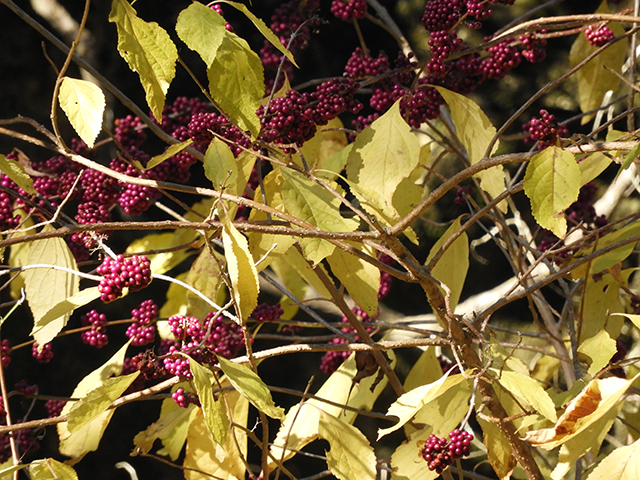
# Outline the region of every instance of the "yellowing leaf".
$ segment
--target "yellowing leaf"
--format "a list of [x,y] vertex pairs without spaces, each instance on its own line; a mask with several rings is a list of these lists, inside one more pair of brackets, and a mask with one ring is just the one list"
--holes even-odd
[[367,439],[362,432],[353,426],[323,411],[320,411],[319,430],[319,436],[329,442],[330,450],[327,454],[327,464],[333,475],[341,480],[366,479],[376,480],[376,456]]
[[443,376],[443,372],[435,352],[435,348],[430,346],[429,345],[413,365],[406,378],[403,386],[406,391],[410,391],[417,387],[435,382]]
[[524,439],[534,445],[538,445],[545,449],[550,450],[568,441],[592,425],[615,407],[618,401],[637,377],[628,380],[615,377],[592,380],[578,396],[569,404],[564,413],[558,420],[555,427],[527,432]]
[[640,478],[640,439],[630,445],[617,448],[600,462],[600,464],[588,475],[587,480],[634,480]]
[[77,293],[57,304],[44,314],[41,319],[41,324],[46,324],[66,314],[70,315],[78,307],[83,306],[100,297],[100,293],[97,287],[89,287]]
[[[346,134],[343,130],[344,126],[340,119],[337,117],[329,121],[327,125],[319,126],[314,136],[310,140],[306,141],[300,149],[310,170],[315,170],[318,176],[332,176],[327,172],[333,172],[338,173],[343,170],[347,160],[347,156],[338,154],[343,152],[348,143]],[[296,153],[293,158],[298,158]],[[300,160],[299,165],[303,165]]]
[[78,402],[74,402],[70,411],[67,416],[68,431],[73,433],[89,422],[93,420],[107,409],[133,382],[141,372],[137,371],[132,374],[110,378],[103,384],[90,392]]
[[415,414],[425,406],[465,380],[462,375],[454,375],[450,376],[446,374],[436,381],[430,384],[420,386],[400,396],[389,408],[387,412],[387,416],[395,416],[399,419],[397,423],[391,427],[378,429],[378,440],[384,436],[397,430],[413,418]]
[[[191,418],[195,415],[197,408],[193,403],[186,408],[180,407],[174,402],[172,398],[163,401],[163,409],[159,419],[144,430],[138,433],[134,438],[134,444],[136,447],[134,454],[142,453],[145,454],[151,450],[156,439],[161,439],[166,448],[167,444],[165,441],[171,438],[175,431],[185,422],[190,423]],[[168,449],[173,461],[177,458],[186,437],[186,428],[184,438],[180,443],[177,454],[172,449]],[[177,407],[165,412],[166,408],[164,408],[167,401],[171,402]]]
[[492,467],[501,480],[506,480],[511,478],[511,474],[517,463],[512,453],[512,448],[500,430],[497,424],[489,422],[479,417],[477,419],[483,433],[483,442],[487,450],[487,456]]
[[[60,441],[60,453],[78,460],[88,452],[96,450],[103,434],[115,410],[108,410],[73,433],[70,432],[66,422],[56,425]],[[91,391],[104,384],[109,377],[120,375],[123,366],[125,354],[130,342],[128,342],[104,364],[81,380],[70,396],[74,398],[82,398]],[[74,402],[68,402],[63,408],[61,414],[66,416],[73,407]]]
[[89,148],[93,147],[96,139],[101,129],[103,116],[106,103],[105,96],[99,87],[91,82],[83,80],[64,77],[61,83],[59,91],[58,99],[60,106],[67,116],[74,129]]
[[[204,248],[193,262],[187,275],[184,282],[193,287],[210,299],[216,299],[221,286],[223,285],[220,268],[225,265],[225,258],[217,252]],[[198,296],[188,290],[186,293],[186,313],[191,316],[198,318],[204,318],[211,310],[211,305]]]
[[[50,319],[44,317],[50,310],[57,306],[61,299],[68,299],[77,293],[79,288],[79,277],[71,272],[47,268],[36,268],[25,271],[25,288],[29,305],[34,317],[34,326],[31,333],[38,344],[43,345],[51,341],[65,326],[70,316],[70,312],[65,313],[56,318]],[[76,271],[77,267],[75,260],[65,241],[61,238],[51,238],[31,242],[27,261],[28,265],[41,264],[54,265]],[[53,227],[47,226],[42,231],[49,231]]]
[[[613,73],[607,70],[605,66],[620,74],[628,52],[628,39],[623,39],[610,46],[576,72],[578,99],[581,111],[585,113],[600,107],[606,92],[610,90],[616,91],[620,83],[620,79]],[[597,49],[589,43],[585,35],[579,33],[571,48],[569,56],[570,67],[574,67]],[[608,23],[615,36],[623,35],[624,31],[618,23]],[[610,13],[605,0],[596,13]],[[586,123],[594,116],[591,114],[583,118],[582,124]]]
[[211,378],[204,367],[191,358],[189,362],[192,375],[197,394],[201,404],[206,424],[211,436],[217,444],[224,445],[227,439],[230,425],[223,399],[223,393],[220,392],[217,399],[214,399]]
[[580,186],[580,170],[574,156],[568,152],[556,146],[550,146],[532,158],[527,168],[524,180],[524,187],[525,193],[531,202],[532,212],[538,224],[542,227],[551,231],[558,237],[564,237],[567,227],[566,220],[563,213],[578,197]]
[[263,21],[250,12],[246,6],[240,3],[227,0],[223,2],[231,5],[240,11],[244,13],[247,17],[271,44],[284,55],[285,55],[290,62],[298,67],[295,61],[293,54],[284,46],[280,40]]
[[159,250],[167,250],[182,245],[186,242],[193,240],[197,237],[198,232],[188,231],[180,231],[148,234],[143,237],[135,239],[130,243],[125,252],[128,254],[145,253],[149,258],[151,271],[160,274],[164,274],[184,261],[190,254],[186,248],[178,250],[166,251],[158,253],[146,253]]
[[499,381],[503,388],[507,390],[520,399],[528,403],[540,413],[548,419],[553,422],[557,421],[557,416],[553,402],[547,393],[538,382],[529,376],[514,371],[504,370],[501,372],[494,370],[495,373],[499,373]]
[[[296,452],[314,440],[318,438],[319,423],[321,410],[351,425],[356,417],[356,413],[335,405],[347,405],[357,409],[370,410],[376,400],[387,384],[387,376],[371,391],[375,376],[366,377],[357,384],[351,383],[357,372],[355,360],[355,355],[351,355],[330,377],[314,396],[329,400],[335,404],[328,404],[316,398],[309,400],[302,404],[295,405],[288,411],[285,419],[281,426],[270,450],[273,456],[284,461],[294,456]],[[392,368],[395,358],[392,351],[388,351],[392,361]],[[276,464],[269,458],[269,464],[272,468]]]
[[[380,283],[380,270],[369,263],[339,249],[335,249],[333,253],[327,258],[332,272],[340,281],[356,304],[366,312],[370,317],[374,318],[378,312],[378,290]],[[374,252],[366,252],[371,254]]]
[[52,458],[48,458],[44,459],[39,459],[30,463],[28,467],[30,476],[32,480],[77,480],[78,478],[74,469],[70,466],[60,462]]
[[219,48],[225,36],[225,21],[223,17],[214,10],[200,3],[195,2],[181,12],[178,17],[176,24],[176,31],[181,40],[192,50],[197,52],[208,67],[212,64]]
[[[592,274],[601,272],[624,260],[630,255],[634,248],[636,242],[632,242],[604,254],[594,259],[591,263],[589,271]],[[597,243],[597,248],[601,249],[613,244],[627,239],[633,236],[640,235],[640,223],[636,222],[632,222],[619,229],[609,233],[600,238]]]
[[161,121],[163,109],[167,91],[175,75],[175,64],[178,58],[177,49],[166,31],[155,22],[148,23],[139,18],[131,5],[125,0],[113,0],[109,21],[116,24],[118,32],[118,51],[128,64],[131,70],[138,73],[145,92],[147,102],[155,119]]
[[[432,266],[429,273],[435,278],[446,285],[451,291],[450,305],[452,310],[457,306],[467,274],[469,266],[469,255],[468,238],[465,232],[455,240],[443,254],[434,266]],[[462,217],[458,217],[431,249],[425,264],[428,266],[431,260],[451,236],[460,229]]]
[[146,166],[143,166],[142,163],[137,160],[133,160],[133,164],[140,170],[148,170],[160,164],[171,157],[182,151],[188,147],[193,143],[193,139],[188,139],[188,140],[178,143],[173,144],[168,147],[167,148],[164,153],[154,156],[147,162]]
[[578,164],[580,171],[580,184],[584,185],[598,177],[611,163],[612,161],[611,157],[599,152],[594,152],[581,160]]
[[420,152],[419,142],[400,114],[398,101],[385,113],[357,136],[349,155],[347,167],[347,176],[350,181],[358,184],[361,189],[375,191],[390,204],[398,186],[402,180],[410,176],[418,164]]
[[587,339],[579,345],[577,352],[585,355],[590,358],[591,362],[588,371],[589,375],[593,376],[599,371],[607,365],[613,356],[617,352],[616,341],[612,339],[610,335],[605,330],[601,330],[595,335]]
[[26,172],[21,164],[14,160],[9,159],[0,153],[0,171],[5,174],[15,183],[29,194],[35,195],[37,192],[33,186],[33,180]]
[[276,407],[268,388],[256,373],[244,365],[236,363],[219,356],[218,359],[220,367],[235,389],[244,396],[258,409],[270,417],[282,420],[285,418],[284,410],[280,407]]
[[[496,133],[496,129],[478,105],[470,99],[460,94],[448,90],[442,87],[435,86],[448,105],[451,113],[451,117],[456,129],[457,137],[465,148],[471,165],[478,163],[484,157],[486,150]],[[481,188],[494,198],[501,194],[505,190],[503,166],[495,166],[477,173],[473,176],[480,179]],[[506,212],[506,202],[500,202],[501,211]],[[494,151],[498,148],[498,142],[495,142]]]
[[[284,169],[280,169],[284,180],[282,194],[287,212],[325,231],[342,232],[354,231],[358,223],[346,219],[340,215],[340,200],[319,185],[305,178],[302,174]],[[331,254],[336,249],[334,245],[325,240],[308,238],[299,240],[306,258],[316,264]],[[336,185],[331,185],[336,189]]]
[[229,218],[225,216],[222,237],[229,276],[231,280],[232,288],[232,294],[237,311],[238,317],[244,322],[254,310],[257,305],[259,286],[257,272],[251,255],[249,251],[247,239],[239,232],[231,222]]
[[640,329],[640,315],[636,314],[618,313],[616,313],[611,315],[622,316],[623,316],[627,318],[632,321],[636,327]]
[[260,105],[260,101],[264,94],[264,76],[263,67],[260,59],[256,53],[252,51],[246,41],[234,34],[225,30],[225,35],[222,42],[212,63],[207,70],[210,93],[213,98],[232,122],[244,131],[249,131],[255,138],[258,134],[260,129],[260,121],[256,112]]
[[[586,278],[586,286],[583,299],[581,325],[579,339],[580,344],[604,330],[613,338],[618,338],[623,320],[615,316],[607,316],[612,312],[618,312],[624,310],[620,296],[620,289],[627,286],[622,284],[613,276],[609,274],[599,276],[588,275]],[[629,273],[623,273],[621,278],[628,277]]]

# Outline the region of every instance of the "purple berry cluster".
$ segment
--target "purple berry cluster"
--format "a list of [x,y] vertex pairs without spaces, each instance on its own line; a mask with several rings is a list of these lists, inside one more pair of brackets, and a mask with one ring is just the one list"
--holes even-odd
[[228,121],[224,116],[215,113],[201,112],[193,115],[192,116],[188,126],[188,136],[197,144],[201,144],[206,148],[211,141],[216,136],[220,136],[227,142],[231,150],[236,157],[244,149],[251,148],[251,140],[239,129]]
[[333,0],[331,6],[331,13],[337,18],[346,22],[351,22],[357,19],[361,19],[365,17],[367,12],[367,4],[366,0]]
[[540,118],[535,117],[523,126],[523,130],[529,133],[529,138],[525,139],[525,143],[529,143],[538,142],[537,146],[538,150],[542,150],[553,144],[557,143],[559,137],[568,135],[567,127],[559,125],[554,115],[543,109],[540,112]]
[[55,355],[53,354],[51,342],[44,344],[41,351],[39,351],[39,345],[37,342],[32,345],[32,356],[40,363],[49,363]]
[[[23,430],[18,430],[14,435],[17,442],[17,448],[21,455],[24,455],[35,452],[40,446],[36,440],[32,429],[25,429]],[[0,463],[3,463],[11,459],[12,455],[10,444],[10,439],[9,434],[0,434]],[[19,418],[15,423],[22,423]]]
[[471,442],[473,439],[473,435],[465,431],[456,429],[448,434],[450,441],[432,434],[429,437],[425,442],[424,446],[421,451],[421,455],[428,464],[429,470],[434,471],[440,474],[457,459],[467,456],[470,452]]
[[99,314],[96,310],[92,310],[81,317],[82,326],[86,327],[90,326],[91,328],[82,332],[81,337],[83,342],[96,348],[100,348],[108,344],[108,337],[106,329],[106,322],[107,322],[105,314]]
[[129,288],[130,291],[138,291],[146,287],[151,282],[151,275],[150,262],[146,256],[142,256],[134,255],[126,258],[122,255],[118,255],[115,259],[106,256],[102,264],[97,269],[97,273],[103,276],[98,287],[101,294],[101,300],[106,303],[114,300],[122,296],[123,288]]
[[280,318],[284,311],[281,307],[280,302],[273,305],[269,305],[265,303],[262,303],[257,306],[252,313],[250,317],[254,318],[258,323],[271,322]]
[[201,406],[200,401],[196,394],[193,392],[186,391],[181,387],[171,394],[172,398],[177,405],[184,408],[188,407],[190,404],[194,404],[199,407]]
[[591,46],[600,47],[606,44],[615,38],[615,34],[613,32],[609,27],[605,25],[601,26],[597,24],[591,24],[586,27],[585,32],[585,36]]
[[[335,372],[344,361],[348,358],[351,353],[350,351],[327,351],[321,359],[320,368],[323,373],[328,374]],[[371,320],[369,316],[360,307],[356,306],[352,310],[360,322],[366,322]],[[333,339],[330,343],[335,344],[345,344],[346,340],[342,337],[338,337]],[[352,326],[348,326],[341,329],[344,333],[354,334],[355,330]],[[347,318],[344,314],[342,318],[343,323],[349,323]],[[366,329],[369,331],[372,329],[368,328]],[[356,339],[360,338],[356,335]]]
[[186,378],[191,378],[189,359],[180,353],[186,354],[195,359],[198,363],[213,365],[218,362],[216,355],[220,355],[226,358],[233,358],[244,346],[244,338],[241,328],[236,324],[225,321],[221,315],[215,317],[213,313],[209,313],[201,323],[197,318],[180,315],[168,318],[169,327],[175,339],[175,343],[170,345],[163,361],[164,367],[169,373]]
[[135,346],[142,346],[151,343],[155,340],[155,326],[151,324],[156,320],[158,312],[158,308],[154,302],[150,299],[142,302],[139,307],[131,311],[131,316],[135,321],[126,329],[126,336],[132,339],[131,344]]
[[10,364],[11,360],[11,348],[8,340],[3,338],[0,344],[0,360],[3,368],[6,368]]
[[45,407],[48,413],[48,418],[52,418],[60,416],[63,409],[67,402],[66,400],[56,400],[52,399],[45,402]]

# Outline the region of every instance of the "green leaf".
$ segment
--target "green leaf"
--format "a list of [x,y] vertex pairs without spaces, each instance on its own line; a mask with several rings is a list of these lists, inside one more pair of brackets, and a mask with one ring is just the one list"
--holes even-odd
[[177,154],[182,151],[188,147],[193,143],[193,139],[188,139],[188,140],[170,145],[162,154],[152,157],[147,163],[146,167],[142,165],[139,161],[133,159],[133,163],[139,170],[148,170],[155,167],[171,157]]
[[138,73],[145,92],[147,102],[155,119],[160,122],[167,92],[172,81],[175,76],[175,64],[178,58],[177,49],[166,31],[155,22],[148,23],[137,17],[136,12],[126,0],[113,0],[109,21],[116,24],[118,35],[118,51],[128,64],[131,70]]
[[133,382],[138,377],[140,372],[137,371],[132,374],[110,378],[102,385],[90,392],[78,402],[74,402],[72,407],[67,416],[68,429],[70,433],[74,433],[89,422],[93,420],[105,411]]
[[640,478],[640,440],[638,440],[630,445],[617,448],[601,461],[595,469],[588,475],[587,480],[635,480]]
[[[51,341],[65,326],[70,316],[70,311],[52,319],[45,319],[45,315],[51,310],[58,305],[61,299],[68,299],[76,294],[79,289],[79,277],[72,273],[56,269],[42,268],[36,268],[25,271],[25,288],[30,308],[33,314],[34,324],[31,334],[39,345],[43,345]],[[74,258],[65,241],[61,238],[50,238],[32,242],[30,247],[27,261],[28,265],[41,264],[54,265],[67,268],[71,270],[77,270],[77,265]],[[42,231],[49,231],[53,228],[48,225]]]
[[205,175],[212,183],[213,187],[217,190],[234,195],[241,196],[247,183],[248,178],[245,174],[243,167],[234,156],[227,143],[217,138],[213,138],[207,149],[204,158],[204,165]]
[[320,411],[319,428],[319,436],[330,443],[330,451],[326,452],[328,466],[334,476],[341,480],[350,480],[354,479],[371,480],[376,480],[376,456],[367,439],[362,432],[355,427],[323,411]]
[[[605,66],[620,74],[628,52],[628,39],[621,39],[606,49],[576,72],[575,77],[577,81],[578,99],[581,111],[585,113],[600,107],[607,91],[611,90],[616,91],[620,83],[620,79],[605,68]],[[579,33],[571,48],[569,56],[570,67],[574,67],[597,49],[589,43],[585,35]],[[607,25],[617,37],[625,33],[619,24],[612,22]],[[604,0],[596,13],[609,13],[606,0]],[[595,114],[590,114],[582,118],[582,124],[586,124]]]
[[621,164],[620,171],[625,170],[640,156],[640,144],[638,144],[633,147],[625,157],[623,163]]
[[271,44],[283,54],[294,65],[299,68],[292,53],[284,46],[280,40],[263,21],[250,12],[245,5],[235,2],[227,0],[222,0],[226,3],[234,7],[245,14],[247,17]]
[[41,320],[41,324],[46,324],[54,320],[67,314],[71,315],[76,308],[86,305],[94,300],[98,299],[101,295],[97,287],[89,287],[77,293],[57,304],[44,314]]
[[[486,150],[496,133],[496,129],[479,106],[469,98],[441,87],[435,86],[448,105],[458,138],[466,150],[470,164],[473,165],[481,161],[485,154]],[[481,188],[494,198],[503,193],[505,189],[503,167],[499,165],[482,171],[474,175],[480,182]],[[506,202],[500,202],[501,209],[506,212]],[[494,151],[498,148],[498,142],[495,142]]]
[[[435,265],[431,268],[429,273],[438,280],[448,286],[451,292],[450,304],[453,311],[457,305],[466,279],[469,266],[469,254],[468,237],[465,232],[455,240],[443,254]],[[427,265],[450,237],[460,229],[462,217],[458,217],[436,243],[432,248],[425,263]]]
[[92,82],[68,77],[64,77],[61,83],[59,91],[58,100],[62,109],[65,113],[76,132],[89,148],[93,148],[96,139],[101,129],[103,116],[106,104],[105,96],[100,88]]
[[[75,432],[71,433],[66,422],[56,425],[60,441],[60,453],[68,457],[81,458],[88,452],[96,450],[103,434],[115,410],[107,410]],[[80,381],[70,396],[74,398],[82,398],[90,392],[104,384],[110,376],[120,376],[122,369],[127,349],[130,344],[130,340],[104,364]],[[68,402],[63,408],[61,414],[66,416],[73,407],[74,402]]]
[[509,391],[515,396],[529,404],[541,414],[548,419],[553,422],[557,421],[557,415],[555,409],[555,405],[547,393],[537,381],[529,376],[517,372],[506,370],[500,371],[492,369],[499,377],[499,381],[503,388]]
[[78,478],[74,469],[70,466],[60,462],[52,458],[48,458],[44,459],[39,459],[34,461],[29,464],[29,473],[32,480],[77,480]]
[[[331,232],[349,232],[355,230],[357,222],[348,220],[340,215],[340,200],[321,186],[313,182],[297,172],[281,169],[284,182],[282,189],[282,195],[285,207],[288,213],[323,230]],[[305,258],[316,264],[331,254],[336,249],[334,245],[323,239],[299,239]],[[334,188],[338,188],[336,184],[330,184]]]
[[[633,251],[635,244],[636,243],[632,242],[615,249],[596,258],[591,263],[589,273],[594,274],[599,273],[625,260]],[[619,229],[605,235],[597,241],[597,245],[591,248],[601,249],[613,244],[627,239],[633,236],[640,235],[640,223],[636,222],[632,222]]]
[[176,31],[180,39],[192,50],[198,53],[208,68],[210,67],[225,36],[226,31],[224,18],[214,10],[206,6],[201,3],[195,2],[181,12],[178,17],[176,24]]
[[285,417],[284,411],[281,407],[276,407],[268,388],[256,373],[244,365],[238,364],[218,355],[218,359],[220,367],[235,389],[248,399],[256,408],[272,418],[283,420]]
[[33,180],[26,172],[23,167],[19,162],[9,159],[0,153],[0,171],[5,174],[15,183],[27,193],[35,196],[38,192],[33,187]]
[[574,156],[568,152],[556,146],[550,146],[532,158],[527,168],[524,180],[524,187],[525,193],[531,202],[533,215],[540,226],[551,231],[559,238],[565,237],[567,226],[563,211],[577,200],[580,187],[580,170]]
[[[326,258],[333,273],[340,281],[356,304],[372,318],[376,316],[378,312],[378,291],[380,283],[380,270],[369,263],[351,254],[336,248],[332,254]],[[375,252],[367,251],[368,254],[375,256]]]
[[617,351],[616,343],[607,332],[606,330],[600,330],[598,333],[582,342],[577,349],[578,352],[585,355],[590,358],[591,362],[588,371],[589,375],[593,376],[599,371],[606,366]]
[[[372,389],[375,379],[375,375],[364,378],[357,384],[352,383],[357,371],[355,360],[355,355],[351,355],[329,378],[315,395],[317,397],[291,407],[277,434],[270,451],[274,458],[286,460],[294,456],[298,451],[318,437],[320,410],[340,419],[347,423],[352,424],[357,416],[356,412],[344,409],[341,405],[347,405],[356,409],[370,410],[378,397],[387,385],[387,380],[386,376]],[[394,351],[388,351],[389,356],[392,360],[392,369],[395,361]],[[275,464],[270,457],[269,464],[272,468]],[[326,403],[319,399],[328,399],[332,404]],[[283,452],[285,443],[287,449]]]
[[260,130],[260,121],[256,112],[264,95],[264,73],[261,61],[257,54],[251,50],[247,42],[233,33],[225,31],[225,36],[211,65],[207,70],[210,91],[211,95],[229,119],[241,129],[250,132],[256,138]]
[[191,372],[193,376],[193,383],[202,406],[202,409],[207,427],[214,441],[221,446],[225,444],[228,436],[230,425],[223,399],[222,400],[223,391],[218,394],[219,398],[214,400],[211,377],[209,372],[192,358],[189,361]]
[[616,313],[611,315],[622,316],[623,316],[627,318],[632,321],[633,324],[639,329],[640,329],[640,315],[635,314],[619,313]]
[[350,181],[357,184],[361,189],[375,191],[385,200],[391,203],[397,188],[402,180],[409,177],[419,163],[420,148],[418,140],[400,114],[399,102],[396,102],[386,113],[375,121],[358,135],[350,152],[347,165],[347,176]]
[[228,217],[225,215],[222,236],[228,272],[231,282],[231,289],[238,316],[242,322],[246,321],[257,305],[259,289],[258,274],[252,257],[249,251],[247,239],[238,231]]
[[397,423],[391,427],[378,429],[378,440],[383,437],[399,429],[413,418],[419,410],[465,380],[462,375],[451,375],[445,374],[435,382],[417,387],[410,391],[400,396],[389,408],[387,412],[387,416],[395,416],[399,419]]

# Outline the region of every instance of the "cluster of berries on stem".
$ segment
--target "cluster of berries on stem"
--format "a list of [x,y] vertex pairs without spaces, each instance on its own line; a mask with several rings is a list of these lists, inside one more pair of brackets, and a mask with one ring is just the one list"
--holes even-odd
[[473,435],[463,430],[456,429],[448,434],[450,440],[431,434],[425,442],[424,446],[421,451],[422,458],[427,461],[429,470],[435,471],[439,474],[441,473],[456,460],[468,455],[470,452],[471,442],[473,439]]
[[151,282],[151,275],[150,262],[146,256],[142,255],[141,256],[135,255],[126,258],[122,255],[118,255],[115,259],[109,257],[105,257],[104,261],[97,269],[97,273],[103,276],[98,287],[101,300],[106,303],[114,300],[122,296],[124,288],[129,288],[130,291],[138,291],[146,287]]

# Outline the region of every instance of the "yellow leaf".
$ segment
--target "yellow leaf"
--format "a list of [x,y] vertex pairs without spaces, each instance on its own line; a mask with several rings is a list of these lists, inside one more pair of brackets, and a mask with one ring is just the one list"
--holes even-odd
[[[465,232],[453,242],[440,258],[434,266],[431,266],[429,273],[435,278],[446,285],[451,291],[450,305],[452,310],[457,306],[467,274],[469,266],[469,255],[468,238]],[[458,217],[431,249],[431,250],[424,265],[429,265],[431,260],[451,236],[460,229],[462,217]]]
[[[214,250],[204,248],[192,264],[184,281],[189,285],[193,287],[210,299],[216,299],[222,285],[223,285],[220,268],[225,265],[225,258]],[[204,318],[211,310],[211,305],[198,296],[187,290],[186,295],[186,314],[198,318]]]
[[147,163],[145,167],[140,161],[134,159],[132,163],[140,170],[148,170],[155,167],[171,157],[182,151],[188,147],[193,143],[193,139],[188,139],[188,140],[178,143],[173,144],[168,147],[167,148],[164,153],[153,156]]
[[[310,170],[318,170],[317,174],[324,176],[328,174],[326,171],[338,173],[343,170],[347,160],[346,156],[342,156],[341,160],[337,154],[343,150],[347,145],[347,137],[342,123],[338,117],[329,121],[327,125],[319,126],[314,136],[309,140],[304,143],[300,150]],[[297,153],[293,156],[296,162],[301,166],[302,164]]]
[[258,274],[251,255],[249,251],[247,239],[237,230],[228,217],[225,216],[222,237],[229,276],[231,280],[232,294],[237,311],[237,315],[243,323],[254,310],[257,304],[259,289]]
[[595,335],[588,338],[580,344],[577,350],[580,353],[589,357],[590,363],[588,371],[589,375],[593,376],[599,371],[606,366],[617,351],[616,342],[605,330],[601,330]]
[[507,370],[500,371],[493,369],[494,373],[499,374],[499,382],[503,388],[507,390],[520,399],[526,402],[536,409],[537,411],[548,419],[553,422],[557,421],[557,417],[554,404],[550,397],[538,382],[529,376],[520,373]]
[[125,0],[113,0],[112,6],[109,16],[109,22],[116,23],[118,34],[118,51],[128,64],[131,70],[138,73],[145,92],[147,102],[155,119],[161,121],[167,91],[175,75],[175,64],[178,58],[177,49],[166,31],[155,22],[148,23],[139,18],[131,5]]
[[578,164],[580,171],[580,184],[583,185],[595,179],[611,164],[612,160],[610,155],[605,155],[600,152],[594,152],[581,160]]
[[41,320],[41,324],[46,324],[66,314],[71,314],[78,307],[83,306],[100,297],[100,293],[97,287],[89,287],[77,293],[57,304],[44,314]]
[[[580,344],[604,330],[613,338],[618,338],[624,320],[616,316],[608,316],[608,313],[617,312],[624,310],[620,295],[621,288],[627,288],[609,273],[600,277],[588,275],[586,279],[586,288],[583,296],[582,315],[580,324],[579,339]],[[625,271],[621,277],[627,280],[631,272]]]
[[[451,117],[456,129],[456,135],[466,150],[471,166],[481,161],[485,154],[486,150],[496,133],[496,129],[478,105],[469,98],[441,87],[435,86],[448,105],[451,113]],[[503,167],[499,165],[482,171],[474,175],[480,182],[481,188],[494,198],[503,193],[505,189]],[[506,213],[507,205],[506,201],[501,201],[499,206],[502,211]],[[493,152],[498,148],[498,141],[494,144]]]
[[[613,73],[607,70],[605,66],[620,74],[628,52],[628,39],[624,38],[610,46],[576,72],[578,99],[581,111],[585,113],[596,109],[601,106],[605,93],[610,90],[616,91],[620,83],[620,79]],[[571,48],[569,56],[570,67],[574,67],[598,48],[591,45],[584,34],[579,33]],[[613,22],[607,25],[617,37],[625,32],[619,24]],[[609,13],[607,1],[603,0],[596,13]],[[595,114],[590,114],[582,118],[582,124],[586,124]]]
[[[33,314],[34,324],[31,334],[39,345],[43,345],[51,341],[65,326],[70,316],[70,311],[54,319],[45,319],[45,315],[63,299],[68,299],[77,293],[79,289],[79,277],[71,272],[47,268],[36,268],[25,271],[25,288],[30,308]],[[51,238],[31,242],[27,261],[27,265],[41,264],[54,265],[76,271],[77,267],[75,260],[65,241],[61,238]],[[47,226],[42,231],[50,231],[53,227]]]
[[580,187],[580,170],[574,156],[570,153],[556,146],[550,146],[532,158],[527,168],[524,180],[524,187],[525,193],[531,202],[532,212],[538,224],[554,233],[559,239],[565,236],[567,225],[564,215],[564,210],[577,200]]
[[228,436],[230,424],[223,398],[224,393],[221,391],[215,399],[212,392],[212,380],[209,371],[194,360],[190,358],[189,362],[194,384],[198,397],[202,406],[202,410],[207,427],[214,441],[219,445],[224,445]]
[[443,376],[443,372],[435,352],[435,348],[430,346],[429,345],[413,365],[406,378],[403,386],[406,391],[410,391],[417,387],[435,382]]
[[157,250],[167,250],[181,245],[196,238],[199,233],[189,230],[185,231],[180,231],[148,234],[143,237],[135,239],[128,246],[125,253],[130,254],[145,253],[149,259],[151,271],[160,274],[164,274],[184,261],[190,254],[186,248],[158,253],[148,253]]
[[[102,435],[115,411],[107,410],[72,434],[66,422],[56,425],[60,442],[60,453],[79,461],[86,453],[97,450]],[[109,377],[121,374],[125,355],[130,342],[128,342],[104,364],[81,380],[70,396],[74,398],[82,398],[91,391],[105,383]],[[74,402],[68,402],[63,408],[61,414],[66,416],[73,407]]]
[[15,183],[27,193],[35,196],[37,193],[33,186],[33,180],[26,172],[21,164],[17,161],[9,159],[0,153],[0,171],[5,174]]
[[[332,272],[340,281],[356,304],[372,318],[376,316],[378,312],[378,290],[380,283],[380,270],[369,263],[339,249],[335,249],[333,253],[327,258],[329,264]],[[368,251],[370,255],[375,253]]]
[[212,64],[219,48],[225,36],[225,20],[219,13],[201,3],[195,2],[179,13],[176,25],[176,31],[181,40],[191,49],[197,52],[208,67]]
[[45,459],[39,459],[34,461],[29,464],[29,473],[32,480],[77,480],[78,478],[75,470],[71,467],[52,458],[47,458]]
[[517,463],[513,455],[511,446],[500,430],[497,424],[485,421],[484,419],[478,417],[477,420],[483,432],[483,441],[487,450],[487,455],[490,463],[495,472],[501,480],[506,480],[511,478],[511,474]]
[[588,476],[586,480],[635,480],[640,478],[640,440],[639,440],[630,445],[616,448],[613,452],[603,459],[600,463]]
[[341,480],[351,480],[355,479],[368,480],[375,480],[377,471],[375,454],[367,439],[362,432],[353,426],[323,411],[320,411],[319,428],[319,436],[329,442],[330,450],[327,454],[327,464],[333,475]]
[[93,147],[96,139],[101,129],[103,116],[106,103],[105,96],[99,87],[91,82],[83,80],[64,77],[61,83],[59,91],[58,99],[60,106],[67,116],[74,129],[89,148]]

